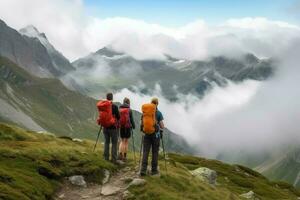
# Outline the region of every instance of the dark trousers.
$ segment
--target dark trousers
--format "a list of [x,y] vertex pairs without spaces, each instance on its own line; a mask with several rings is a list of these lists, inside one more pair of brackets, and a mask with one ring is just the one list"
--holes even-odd
[[116,161],[117,159],[117,155],[118,137],[118,129],[110,129],[104,128],[103,131],[105,140],[104,147],[104,151],[103,156],[105,160],[109,160],[109,153],[110,141],[112,144],[111,153],[112,161]]
[[147,170],[149,151],[150,153],[150,149],[152,149],[152,163],[151,161],[152,172],[156,172],[158,169],[157,170],[158,162],[158,158],[160,142],[160,137],[157,137],[156,134],[152,134],[154,135],[144,135],[143,148],[143,155],[141,172],[145,174]]

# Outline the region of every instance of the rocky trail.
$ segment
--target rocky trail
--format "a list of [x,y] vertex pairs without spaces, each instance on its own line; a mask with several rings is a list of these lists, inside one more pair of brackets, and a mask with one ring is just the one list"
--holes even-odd
[[133,196],[127,189],[130,185],[142,185],[146,183],[145,179],[140,179],[136,168],[128,167],[128,166],[121,169],[110,177],[108,170],[102,184],[103,185],[99,184],[85,183],[84,179],[80,176],[77,176],[77,180],[72,184],[70,180],[65,180],[62,187],[56,194],[54,199],[57,200],[116,200],[127,199]]

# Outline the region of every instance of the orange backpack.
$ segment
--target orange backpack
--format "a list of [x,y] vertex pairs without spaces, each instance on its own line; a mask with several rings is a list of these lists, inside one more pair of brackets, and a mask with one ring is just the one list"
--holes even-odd
[[112,113],[112,102],[108,100],[101,100],[97,103],[97,107],[99,112],[99,116],[97,121],[99,125],[103,126],[105,128],[112,127],[110,126],[116,125],[116,120]]
[[156,113],[156,105],[151,103],[147,104],[142,105],[142,131],[146,134],[152,134],[156,132],[157,130]]

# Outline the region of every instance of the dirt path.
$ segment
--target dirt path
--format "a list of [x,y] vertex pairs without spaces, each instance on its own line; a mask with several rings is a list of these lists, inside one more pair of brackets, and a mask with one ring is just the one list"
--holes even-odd
[[57,200],[119,200],[124,199],[124,195],[129,191],[126,191],[129,183],[134,179],[139,177],[137,173],[136,169],[130,168],[131,167],[126,167],[111,176],[109,180],[106,184],[102,185],[98,184],[88,184],[86,188],[76,186],[72,185],[69,181],[65,181],[61,189],[55,195],[54,199]]

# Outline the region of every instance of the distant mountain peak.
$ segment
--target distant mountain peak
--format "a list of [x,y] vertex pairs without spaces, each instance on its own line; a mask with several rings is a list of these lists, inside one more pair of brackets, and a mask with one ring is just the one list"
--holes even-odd
[[247,63],[251,64],[255,64],[259,63],[260,59],[259,61],[259,57],[258,59],[254,54],[249,53],[245,55],[244,58]]
[[118,52],[109,47],[104,47],[100,49],[93,54],[106,56],[108,57],[112,57],[122,55],[124,54],[120,52]]
[[1,25],[6,25],[6,23],[2,20],[0,18],[0,25],[3,24]]
[[39,39],[42,38],[47,40],[47,38],[45,34],[46,33],[40,33],[38,29],[34,26],[33,25],[29,25],[19,30],[19,32],[23,35],[25,35],[29,37],[35,37]]

